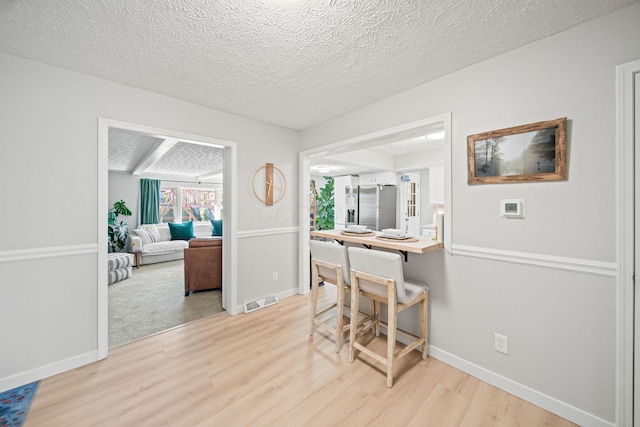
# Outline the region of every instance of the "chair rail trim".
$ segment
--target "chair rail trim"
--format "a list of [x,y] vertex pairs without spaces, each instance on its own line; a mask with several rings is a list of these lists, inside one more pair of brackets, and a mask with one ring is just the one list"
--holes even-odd
[[454,244],[452,248],[452,255],[456,255],[520,264],[587,274],[615,278],[617,275],[617,264],[614,262],[607,262],[584,259],[557,256],[523,252],[511,251],[488,248]]
[[63,246],[51,247],[46,247],[12,250],[0,251],[0,263],[4,263],[18,261],[38,259],[53,258],[63,257],[76,255],[95,254],[98,252],[98,246],[96,242],[92,244],[84,244]]

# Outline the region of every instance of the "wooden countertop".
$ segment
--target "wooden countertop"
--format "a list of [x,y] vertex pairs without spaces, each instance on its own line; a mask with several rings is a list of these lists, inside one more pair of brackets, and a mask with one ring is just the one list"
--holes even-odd
[[376,239],[382,233],[377,231],[375,236],[366,236],[366,237],[350,234],[342,234],[342,230],[317,230],[310,233],[310,237],[320,237],[332,239],[342,242],[358,243],[370,247],[379,247],[389,249],[398,250],[404,253],[408,252],[420,254],[438,250],[443,248],[443,242],[433,241],[431,237],[421,236],[415,236],[416,241],[395,241]]

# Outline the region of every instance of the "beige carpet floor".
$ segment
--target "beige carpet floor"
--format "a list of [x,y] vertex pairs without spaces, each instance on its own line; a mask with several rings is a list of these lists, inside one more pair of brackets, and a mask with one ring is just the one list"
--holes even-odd
[[221,290],[193,292],[188,297],[184,296],[183,260],[174,261],[140,266],[139,270],[134,268],[132,277],[112,284],[108,286],[109,302],[109,349],[161,331],[224,311],[221,305]]

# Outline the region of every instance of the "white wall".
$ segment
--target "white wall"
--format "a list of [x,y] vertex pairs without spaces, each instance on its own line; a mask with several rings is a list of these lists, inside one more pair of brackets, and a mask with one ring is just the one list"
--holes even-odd
[[[302,132],[302,151],[446,112],[452,112],[452,210],[453,254],[426,254],[419,270],[408,273],[425,277],[431,286],[431,354],[546,405],[556,412],[587,425],[607,425],[615,420],[615,229],[614,218],[615,182],[615,65],[640,58],[640,4],[635,4],[615,13],[462,70]],[[568,180],[564,182],[467,186],[466,136],[476,133],[567,116],[569,120]],[[505,198],[526,198],[527,219],[521,220],[500,219],[498,215],[498,200]],[[506,356],[493,350],[494,332],[509,336],[510,355]],[[495,250],[513,251],[508,255],[521,255],[528,265],[497,260]],[[534,265],[551,256],[551,268]],[[573,272],[569,262],[575,259],[576,267]]]
[[[420,179],[420,185],[421,195],[420,200],[421,226],[435,224],[434,213],[435,207],[430,204],[429,201],[430,194],[429,189],[429,170],[419,171]],[[422,233],[422,227],[421,230]]]
[[[271,247],[289,247],[297,234],[297,192],[289,190],[281,202],[270,208],[262,206],[251,191],[251,178],[255,169],[271,161],[285,173],[290,184],[297,182],[297,132],[217,111],[193,104],[5,54],[0,54],[0,137],[4,155],[0,156],[0,181],[14,184],[3,186],[3,208],[0,213],[0,324],[12,326],[0,329],[0,391],[97,359],[97,268],[98,234],[104,236],[106,224],[97,224],[98,220],[98,118],[102,118],[235,142],[237,147],[238,207],[237,228],[243,242],[238,244],[238,295],[257,298],[276,289],[291,293],[297,290],[297,260],[295,255],[264,259],[245,249],[263,243],[265,234],[274,233],[269,240]],[[277,288],[262,280],[276,270],[281,273]]]
[[315,180],[315,183],[316,191],[318,191],[326,185],[327,180],[322,176],[317,176],[313,175],[309,178],[311,178],[311,180]]
[[127,206],[132,212],[132,216],[119,216],[118,220],[126,222],[130,230],[136,228],[140,222],[139,217],[140,177],[129,174],[113,172],[108,173],[108,207],[111,208],[116,201],[124,200]]

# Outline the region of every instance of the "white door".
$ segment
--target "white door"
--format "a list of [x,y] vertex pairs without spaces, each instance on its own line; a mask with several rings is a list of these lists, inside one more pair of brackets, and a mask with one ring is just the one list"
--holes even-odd
[[405,174],[402,183],[402,200],[404,224],[404,230],[407,235],[414,236],[420,236],[420,176],[417,174]]

